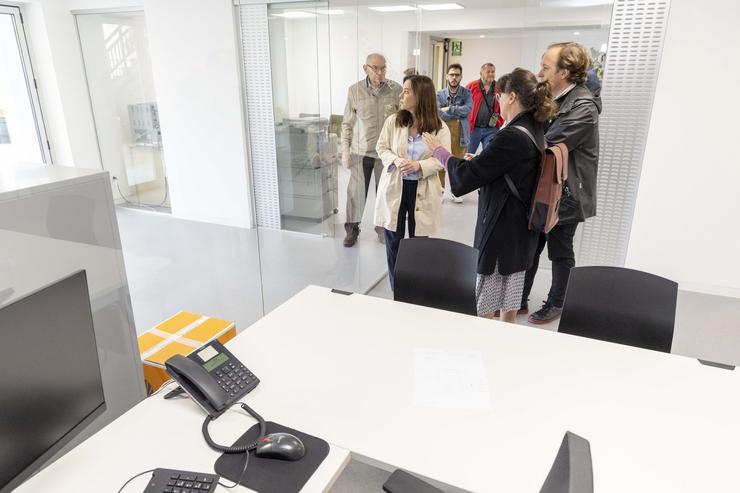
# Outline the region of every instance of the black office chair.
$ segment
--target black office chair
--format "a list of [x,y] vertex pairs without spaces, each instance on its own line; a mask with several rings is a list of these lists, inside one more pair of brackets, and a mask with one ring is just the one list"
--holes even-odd
[[671,352],[677,298],[677,283],[655,275],[625,268],[600,266],[575,267],[571,271],[558,331],[564,333],[665,352]]
[[398,469],[397,468],[383,485],[383,491],[387,493],[444,493],[441,489],[437,488],[422,480],[402,470]]
[[539,493],[593,493],[593,472],[590,445],[587,440],[569,431],[566,432],[550,471]]
[[469,246],[449,240],[433,238],[410,238],[401,240],[396,262],[394,300],[477,316],[475,292],[478,250]]
[[[565,434],[550,470],[541,488],[540,493],[593,493],[593,471],[590,445],[587,440],[569,431]],[[383,490],[388,493],[443,493],[440,489],[398,468],[389,478],[383,486]]]

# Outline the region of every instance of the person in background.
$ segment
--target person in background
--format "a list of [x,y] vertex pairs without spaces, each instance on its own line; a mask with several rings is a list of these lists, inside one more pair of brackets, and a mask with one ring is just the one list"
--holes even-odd
[[[452,190],[458,195],[480,189],[474,245],[479,251],[476,297],[478,316],[492,318],[496,311],[501,311],[501,320],[514,323],[523,292],[525,273],[533,261],[538,235],[528,228],[528,212],[538,177],[541,151],[545,145],[543,122],[551,118],[555,110],[548,82],[538,82],[533,72],[518,68],[497,81],[497,97],[506,124],[480,154],[467,161],[451,155],[437,138],[425,133],[423,140],[447,169]],[[517,190],[521,200],[510,192],[507,176]]]
[[483,64],[480,71],[480,79],[469,83],[467,87],[471,92],[473,99],[473,107],[468,117],[471,135],[468,147],[468,152],[475,155],[480,144],[484,150],[503,123],[503,119],[500,114],[499,104],[495,97],[495,65],[489,62]]
[[442,217],[442,189],[438,174],[442,167],[440,161],[431,155],[431,150],[421,141],[424,132],[434,135],[445,149],[450,150],[450,132],[439,116],[434,85],[429,77],[414,75],[404,82],[400,98],[400,110],[385,121],[376,148],[383,165],[375,208],[374,221],[375,226],[384,228],[390,289],[395,289],[395,266],[399,245],[408,230],[409,237],[434,235],[440,229]]
[[[451,137],[451,154],[463,159],[470,139],[470,128],[467,118],[473,107],[472,93],[465,87],[461,85],[462,77],[462,68],[461,64],[453,63],[447,69],[447,87],[437,92],[437,102],[442,120],[448,125]],[[443,170],[438,173],[444,190],[445,184],[445,171]],[[462,199],[453,195],[453,202],[461,203]]]
[[410,67],[406,69],[405,69],[403,73],[404,75],[403,81],[404,81],[408,78],[414,75],[419,75],[417,69],[414,67]]
[[[473,106],[468,118],[470,137],[468,145],[468,153],[476,154],[480,145],[483,150],[488,145],[504,121],[500,116],[500,110],[495,95],[495,67],[493,63],[488,62],[481,65],[480,79],[470,82],[466,88],[471,91],[473,99]],[[463,199],[459,198],[456,202],[461,203]]]
[[585,83],[586,87],[590,90],[595,97],[600,97],[601,87],[601,82],[598,77],[592,65],[587,71],[587,79]]
[[529,316],[529,322],[541,325],[557,319],[561,316],[570,271],[575,265],[573,239],[579,223],[596,214],[596,190],[599,149],[598,121],[602,106],[600,98],[586,87],[587,73],[591,63],[587,50],[578,43],[568,42],[552,44],[542,58],[539,77],[551,85],[558,111],[547,127],[546,138],[548,145],[565,143],[568,149],[568,174],[558,212],[560,222],[546,235],[541,233],[532,266],[527,272],[520,312],[528,311],[528,300],[537,270],[540,255],[546,243],[548,248],[548,256],[552,263],[552,282],[547,298],[541,308]]
[[[377,155],[376,148],[379,133],[385,119],[396,111],[401,90],[400,84],[386,78],[386,60],[381,54],[373,53],[368,56],[363,67],[366,77],[349,88],[341,129],[342,155],[341,165],[351,172],[347,190],[347,198],[344,247],[353,247],[357,241],[371,178],[374,173],[376,192],[383,167]],[[382,228],[375,228],[381,243],[385,241]]]

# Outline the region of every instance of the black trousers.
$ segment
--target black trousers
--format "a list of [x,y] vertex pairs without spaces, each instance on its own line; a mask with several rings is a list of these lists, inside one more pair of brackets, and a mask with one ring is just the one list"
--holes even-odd
[[408,229],[409,237],[415,237],[415,209],[416,195],[418,184],[418,180],[403,180],[403,184],[401,200],[397,220],[397,227],[395,231],[384,229],[389,278],[391,289],[394,290],[395,276],[395,266],[400,242],[405,236],[407,216],[408,214]]
[[563,307],[570,271],[575,265],[575,257],[573,247],[573,239],[579,223],[557,224],[547,235],[541,233],[533,263],[530,269],[526,271],[522,305],[526,305],[538,269],[540,256],[546,243],[548,248],[548,257],[552,263],[552,281],[546,302],[557,307]]

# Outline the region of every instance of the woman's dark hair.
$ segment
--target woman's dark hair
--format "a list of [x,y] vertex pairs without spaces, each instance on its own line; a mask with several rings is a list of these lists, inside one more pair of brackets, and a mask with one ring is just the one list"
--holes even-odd
[[536,120],[542,122],[549,120],[553,117],[557,109],[556,103],[552,100],[550,85],[547,81],[538,82],[534,74],[526,69],[516,68],[512,72],[501,77],[496,84],[496,91],[502,94],[512,93],[516,94],[525,111],[532,111]]
[[438,132],[442,127],[442,122],[439,116],[437,105],[436,92],[433,82],[429,77],[421,75],[413,75],[407,79],[411,85],[411,89],[416,99],[417,103],[413,116],[409,110],[402,109],[397,112],[396,123],[396,127],[410,127],[416,122],[419,133],[427,132],[432,133]]

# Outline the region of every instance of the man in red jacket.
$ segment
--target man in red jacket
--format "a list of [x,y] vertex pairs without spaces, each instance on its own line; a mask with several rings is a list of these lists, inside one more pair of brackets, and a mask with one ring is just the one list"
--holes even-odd
[[495,96],[495,65],[489,62],[482,65],[480,72],[480,79],[469,83],[466,87],[472,92],[473,102],[473,108],[468,117],[470,128],[470,140],[468,148],[469,153],[476,154],[480,143],[484,149],[492,139],[503,123],[503,120],[500,115],[499,103]]

